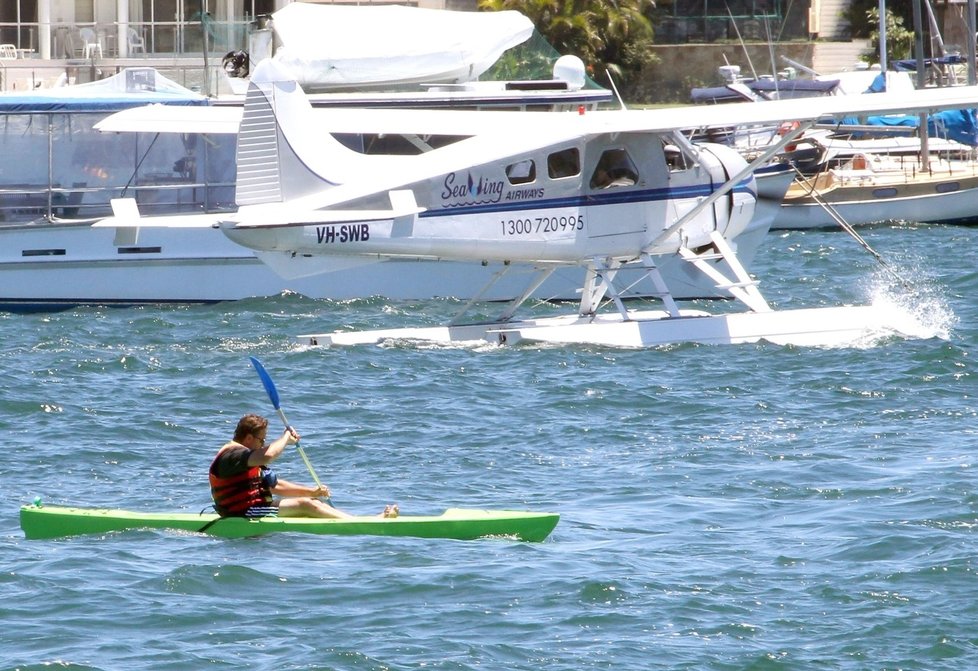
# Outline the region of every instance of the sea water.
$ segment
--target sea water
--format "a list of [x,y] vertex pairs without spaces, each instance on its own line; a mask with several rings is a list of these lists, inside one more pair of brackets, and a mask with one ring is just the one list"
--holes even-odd
[[[772,233],[753,267],[769,300],[780,308],[888,301],[933,337],[913,340],[886,337],[844,348],[679,345],[639,351],[592,347],[432,347],[404,343],[348,348],[309,348],[294,339],[299,333],[437,323],[462,305],[450,300],[391,302],[376,297],[342,304],[290,295],[211,306],[77,309],[44,315],[0,315],[0,418],[5,456],[0,478],[7,505],[0,513],[0,669],[496,670],[679,669],[978,669],[978,618],[975,346],[978,342],[978,275],[974,262],[978,228],[901,225],[863,230],[886,269],[843,232]],[[459,506],[560,512],[562,520],[546,543],[279,535],[237,541],[168,531],[139,531],[38,541],[23,539],[17,509],[40,496],[45,503],[163,511],[200,511],[210,503],[205,469],[242,414],[259,411],[281,425],[247,357],[261,358],[314,466],[341,508],[366,515],[396,501],[404,514],[428,514]],[[294,448],[276,462],[281,478],[311,481]]]

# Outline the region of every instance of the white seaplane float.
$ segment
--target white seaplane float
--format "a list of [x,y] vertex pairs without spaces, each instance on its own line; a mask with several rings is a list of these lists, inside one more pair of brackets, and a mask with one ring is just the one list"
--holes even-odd
[[[335,271],[337,259],[351,267],[393,259],[441,260],[506,264],[504,268],[534,269],[525,291],[488,322],[465,323],[466,309],[445,326],[301,335],[301,341],[321,345],[374,343],[389,339],[457,341],[580,343],[643,348],[675,342],[730,343],[766,341],[804,345],[835,345],[876,333],[901,332],[891,310],[871,305],[772,310],[728,243],[750,224],[757,198],[754,172],[824,115],[926,111],[975,105],[976,87],[959,87],[894,95],[778,101],[731,108],[706,107],[576,113],[450,112],[444,114],[477,114],[482,133],[416,156],[364,155],[349,150],[329,135],[328,116],[314,115],[307,98],[289,72],[269,59],[254,70],[240,123],[237,150],[237,213],[141,218],[133,200],[113,201],[115,216],[95,225],[135,229],[142,226],[215,227],[285,276],[314,274],[319,263]],[[699,310],[680,309],[656,264],[678,256],[747,308],[741,312],[712,314]],[[765,123],[789,120],[800,123],[750,163],[729,147],[689,143],[680,131],[714,125]],[[518,320],[516,310],[555,269],[565,267],[585,268],[580,304],[574,315]],[[637,268],[655,284],[662,310],[633,310],[621,300],[623,269]],[[728,273],[720,272],[716,259],[722,258]]]

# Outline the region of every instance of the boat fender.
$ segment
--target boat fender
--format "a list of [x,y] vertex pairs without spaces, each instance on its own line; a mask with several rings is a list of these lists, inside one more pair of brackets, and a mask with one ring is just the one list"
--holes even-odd
[[[780,124],[777,130],[777,135],[782,137],[790,132],[795,131],[801,124],[797,121],[785,121]],[[797,148],[797,144],[793,142],[785,146],[785,151],[795,151]],[[796,139],[801,138],[804,133],[800,133]]]

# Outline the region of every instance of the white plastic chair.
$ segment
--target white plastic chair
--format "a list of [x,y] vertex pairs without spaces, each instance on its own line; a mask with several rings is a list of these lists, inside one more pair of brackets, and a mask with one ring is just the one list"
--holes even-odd
[[16,59],[18,55],[15,45],[11,44],[0,44],[0,59]]
[[102,56],[102,48],[94,29],[86,27],[79,29],[79,35],[83,43],[83,57],[87,59],[95,58],[96,53],[100,59]]
[[128,52],[130,56],[139,51],[146,55],[145,43],[144,39],[140,35],[134,28],[129,27],[127,31]]

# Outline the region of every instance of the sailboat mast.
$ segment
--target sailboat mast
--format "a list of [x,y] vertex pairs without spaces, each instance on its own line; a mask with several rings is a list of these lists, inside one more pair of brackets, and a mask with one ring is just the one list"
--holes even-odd
[[[912,4],[915,40],[914,46],[917,78],[916,87],[920,90],[926,86],[926,73],[924,67],[924,44],[923,37],[921,0],[912,0]],[[920,139],[920,156],[921,164],[925,170],[929,168],[929,150],[928,117],[927,113],[919,113],[918,135]]]
[[886,9],[885,0],[878,0],[879,28],[878,27],[879,43],[879,56],[880,68],[885,79],[887,69],[886,26]]
[[975,16],[976,8],[975,0],[968,0],[966,12],[967,40],[968,82],[969,86],[978,84],[978,77],[976,77],[976,14]]

